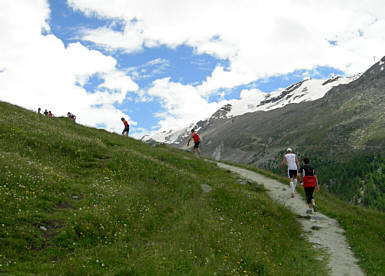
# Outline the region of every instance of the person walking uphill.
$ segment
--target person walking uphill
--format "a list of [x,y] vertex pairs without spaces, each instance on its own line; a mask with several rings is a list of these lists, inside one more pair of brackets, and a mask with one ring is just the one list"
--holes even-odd
[[67,113],[67,117],[73,121],[74,122],[76,122],[76,116],[73,114],[69,112]]
[[191,140],[192,138],[194,141],[194,146],[192,150],[193,154],[195,150],[196,149],[199,156],[200,158],[201,153],[199,147],[201,143],[201,140],[197,133],[196,133],[194,129],[192,129],[187,144],[188,147]]
[[305,212],[309,213],[312,213],[312,211],[317,212],[317,209],[313,195],[314,191],[314,190],[319,191],[319,187],[315,171],[313,167],[309,165],[310,161],[306,156],[303,160],[304,164],[299,170],[299,177],[301,180],[301,175],[304,189],[306,196],[307,202],[309,209]]
[[292,153],[292,149],[288,148],[285,155],[284,155],[282,163],[282,173],[284,172],[284,168],[286,164],[288,168],[288,177],[290,180],[291,191],[292,191],[291,195],[292,199],[294,197],[297,181],[298,176],[297,174],[299,166],[298,160],[296,154]]
[[127,121],[126,122],[125,118],[122,117],[121,119],[124,124],[124,129],[122,133],[123,136],[127,136],[128,138],[129,130],[129,125]]

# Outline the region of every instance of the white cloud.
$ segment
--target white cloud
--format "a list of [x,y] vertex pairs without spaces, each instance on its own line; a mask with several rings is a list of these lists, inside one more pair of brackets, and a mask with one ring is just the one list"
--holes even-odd
[[209,104],[206,99],[202,98],[195,87],[188,85],[183,85],[179,83],[171,82],[169,78],[165,78],[163,79],[159,79],[153,82],[153,86],[148,92],[150,96],[159,98],[161,103],[165,110],[166,111],[156,114],[162,120],[159,122],[160,130],[177,129],[182,128],[194,121],[197,121],[208,117],[220,107],[224,104],[223,102],[219,103],[214,102]]
[[[138,38],[147,46],[164,44],[173,47],[183,44],[195,47],[198,53],[206,53],[219,57],[229,59],[231,66],[227,72],[220,67],[216,68],[204,84],[200,87],[199,92],[203,94],[215,92],[220,87],[229,88],[250,82],[258,78],[291,72],[297,69],[311,69],[317,66],[331,66],[350,74],[356,73],[365,69],[371,64],[373,56],[380,56],[384,54],[380,46],[385,44],[383,24],[385,19],[385,4],[382,0],[360,1],[362,0],[321,1],[309,0],[305,1],[293,0],[261,1],[242,0],[238,1],[227,0],[171,1],[109,0],[67,0],[71,6],[89,14],[93,13],[101,17],[122,19],[137,27],[126,30],[121,34],[128,41],[131,35],[134,41]],[[327,40],[337,40],[337,46],[330,45]],[[359,30],[363,35],[359,36]],[[109,46],[114,47],[112,42]]]
[[[0,23],[0,98],[35,110],[38,106],[50,108],[57,116],[70,111],[77,114],[80,122],[90,125],[105,124],[108,130],[121,131],[120,116],[129,117],[114,107],[115,103],[122,103],[129,93],[135,91],[143,102],[156,98],[161,99],[165,112],[159,115],[161,129],[183,127],[191,122],[208,116],[224,103],[209,103],[206,97],[222,88],[231,88],[270,76],[292,72],[297,69],[312,69],[318,66],[331,66],[350,74],[363,71],[373,62],[373,56],[382,57],[385,43],[385,5],[383,0],[323,0],[287,0],[265,1],[243,0],[198,0],[194,1],[182,0],[163,1],[155,0],[67,0],[68,5],[88,15],[115,20],[124,25],[122,33],[106,27],[95,29],[82,29],[79,34],[83,40],[93,42],[109,50],[119,49],[129,53],[140,51],[145,47],[157,47],[162,44],[172,48],[182,45],[194,47],[197,53],[206,53],[229,61],[229,68],[217,66],[203,84],[196,86],[171,82],[168,77],[155,81],[147,94],[133,81],[163,73],[169,65],[167,60],[156,59],[143,66],[119,70],[115,59],[94,50],[90,50],[80,43],[73,43],[66,46],[54,35],[41,35],[50,31],[47,21],[51,13],[46,0],[1,0],[0,5],[1,14]],[[83,88],[90,76],[96,75],[104,79],[95,93],[89,93]],[[259,97],[258,91],[240,93],[242,97]],[[328,40],[336,41],[336,45],[331,45]]]
[[119,103],[121,103],[125,96],[127,92],[132,91],[136,91],[139,89],[138,85],[134,82],[133,82],[131,78],[121,71],[114,70],[114,71],[103,73],[102,76],[104,78],[104,82],[99,85],[99,87],[105,88],[117,91],[121,91],[121,96],[122,94],[121,100],[120,98]]
[[264,98],[266,94],[257,89],[253,89],[247,90],[248,89],[243,89],[240,93],[240,100],[238,101],[249,102],[257,102]]
[[168,63],[168,61],[164,59],[158,58],[153,60],[152,60],[146,63],[146,65],[151,66],[159,64],[163,64]]
[[114,31],[106,27],[102,27],[94,30],[88,30],[86,29],[81,32],[83,40],[93,42],[106,48],[111,50],[116,49],[121,49],[126,52],[132,52],[139,51],[142,47],[143,39],[141,33],[141,29],[137,28],[137,24],[130,24],[125,27],[124,32]]
[[169,61],[165,59],[157,58],[144,63],[144,64],[138,66],[126,68],[125,71],[130,74],[133,79],[136,80],[141,80],[150,78],[162,74],[170,67],[170,63]]
[[[127,75],[116,68],[116,60],[97,51],[88,49],[80,43],[73,43],[65,47],[61,40],[51,34],[43,35],[42,32],[49,32],[49,28],[46,22],[49,18],[50,12],[46,1],[40,0],[7,0],[0,3],[2,14],[0,18],[0,67],[4,69],[0,73],[0,100],[18,104],[30,109],[35,110],[39,107],[50,110],[57,116],[64,116],[69,111],[76,114],[79,122],[90,126],[105,125],[108,130],[120,132],[122,128],[120,118],[125,117],[131,120],[128,116],[114,107],[114,103],[120,103],[125,99],[127,92],[135,91],[139,88]],[[81,86],[85,84],[90,76],[97,74],[105,80],[99,87],[104,90],[93,93],[89,93]],[[137,122],[131,122],[134,126]]]

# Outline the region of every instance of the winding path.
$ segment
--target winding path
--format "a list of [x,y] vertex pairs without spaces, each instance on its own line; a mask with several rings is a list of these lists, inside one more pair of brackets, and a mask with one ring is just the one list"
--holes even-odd
[[328,265],[333,276],[358,276],[365,275],[358,265],[356,260],[343,234],[344,230],[339,226],[336,220],[328,217],[318,212],[309,216],[305,212],[308,206],[299,195],[291,199],[290,194],[289,187],[284,185],[277,181],[251,171],[221,163],[216,163],[220,167],[226,169],[238,174],[243,178],[256,182],[259,184],[263,184],[268,193],[271,198],[288,208],[297,215],[307,238],[316,247],[324,249],[330,256]]

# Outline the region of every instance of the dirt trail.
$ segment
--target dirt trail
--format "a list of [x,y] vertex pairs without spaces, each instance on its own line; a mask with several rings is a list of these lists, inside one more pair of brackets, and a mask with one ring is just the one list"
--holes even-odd
[[307,238],[316,247],[324,249],[330,256],[328,264],[332,275],[339,276],[356,276],[365,275],[360,268],[343,234],[344,230],[338,225],[337,221],[318,212],[310,215],[305,214],[307,207],[305,202],[298,194],[293,198],[290,197],[290,188],[273,179],[264,176],[248,170],[228,165],[221,163],[217,163],[219,167],[226,169],[238,174],[242,177],[258,183],[263,184],[268,193],[271,198],[288,208],[294,213],[298,215],[299,219]]

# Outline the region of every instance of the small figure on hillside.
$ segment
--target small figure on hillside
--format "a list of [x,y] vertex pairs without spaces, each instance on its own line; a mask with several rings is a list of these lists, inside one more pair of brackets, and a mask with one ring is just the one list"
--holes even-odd
[[73,114],[69,112],[67,114],[68,119],[69,117],[74,123],[76,120],[76,116]]
[[48,116],[48,113],[47,109],[45,109],[44,114],[46,116]]
[[41,108],[39,106],[37,113],[37,114],[41,115]]
[[197,133],[196,133],[194,129],[192,129],[187,144],[188,147],[191,140],[192,138],[194,141],[194,146],[192,150],[193,154],[195,151],[196,150],[200,158],[201,153],[199,147],[201,143],[201,140]]
[[313,195],[315,189],[317,193],[319,191],[319,187],[315,170],[314,169],[310,164],[309,166],[310,160],[310,159],[306,157],[303,160],[304,165],[299,169],[299,178],[300,180],[302,175],[302,185],[303,185],[306,196],[307,202],[309,208],[306,212],[308,213],[317,212],[317,209]]
[[125,118],[122,117],[121,120],[122,121],[124,125],[124,129],[122,133],[123,136],[127,136],[128,138],[129,130],[129,125],[127,121],[126,122]]
[[292,153],[292,149],[288,148],[285,155],[284,155],[282,163],[282,173],[284,173],[284,168],[286,164],[288,168],[288,177],[290,180],[291,193],[291,197],[293,198],[295,194],[298,175],[299,174],[297,174],[299,166],[298,160],[296,154]]
[[53,117],[53,115],[51,111],[48,112],[48,117]]

